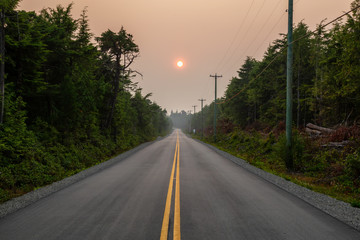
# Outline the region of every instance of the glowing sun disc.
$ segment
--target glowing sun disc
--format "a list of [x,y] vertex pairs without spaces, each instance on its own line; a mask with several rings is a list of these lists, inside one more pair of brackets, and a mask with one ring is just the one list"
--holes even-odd
[[177,65],[179,68],[183,67],[184,63],[182,61],[178,61],[177,64]]

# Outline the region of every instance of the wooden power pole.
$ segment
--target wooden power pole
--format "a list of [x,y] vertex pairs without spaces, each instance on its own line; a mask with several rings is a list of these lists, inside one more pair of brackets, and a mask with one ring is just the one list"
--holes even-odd
[[222,75],[220,75],[214,74],[216,75],[211,75],[209,76],[215,78],[215,94],[214,109],[214,141],[216,141],[216,121],[217,105],[217,79],[222,77]]
[[204,125],[203,120],[204,122],[203,117],[203,102],[207,100],[202,98],[198,100],[201,101],[201,131],[202,131],[201,136],[203,139],[204,131]]
[[286,158],[286,165],[288,169],[293,169],[292,143],[292,108],[293,102],[292,104],[293,98],[292,88],[293,80],[293,24],[293,0],[289,0],[288,17],[288,39],[287,62],[287,82],[286,115],[286,153],[287,151]]

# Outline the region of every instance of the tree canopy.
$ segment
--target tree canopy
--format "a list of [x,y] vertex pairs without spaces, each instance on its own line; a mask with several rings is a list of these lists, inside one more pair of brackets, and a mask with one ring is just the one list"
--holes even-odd
[[96,39],[98,44],[93,43],[88,21],[86,8],[78,19],[74,19],[72,15],[73,4],[44,9],[39,13],[13,10],[18,1],[1,1],[0,8],[6,9],[5,28],[5,46],[6,50],[5,69],[4,122],[0,126],[0,203],[14,196],[19,192],[25,192],[60,179],[93,165],[115,154],[165,134],[170,130],[171,124],[164,109],[149,99],[150,94],[143,95],[140,88],[132,81],[131,65],[139,55],[139,49],[132,35],[121,26],[118,34],[108,30]]

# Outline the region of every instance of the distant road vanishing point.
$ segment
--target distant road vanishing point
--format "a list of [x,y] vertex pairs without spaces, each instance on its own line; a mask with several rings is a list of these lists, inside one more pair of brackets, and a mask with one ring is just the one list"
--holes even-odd
[[88,240],[111,239],[145,239],[215,239],[223,240],[234,239],[275,239],[314,239],[319,240],[342,239],[360,239],[360,232],[323,212],[291,194],[260,178],[221,156],[206,146],[186,136],[180,130],[175,130],[171,135],[140,150],[111,166],[5,217],[0,220],[0,240],[49,240],[84,239]]

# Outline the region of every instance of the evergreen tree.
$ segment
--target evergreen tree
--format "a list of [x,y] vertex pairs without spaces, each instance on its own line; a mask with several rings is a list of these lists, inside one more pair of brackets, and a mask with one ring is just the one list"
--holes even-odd
[[[105,55],[104,58],[108,63],[111,70],[112,76],[112,84],[111,94],[109,102],[110,109],[109,109],[104,125],[105,128],[109,128],[113,120],[115,110],[115,106],[119,92],[121,88],[126,82],[130,72],[126,72],[135,59],[139,56],[139,50],[138,46],[134,43],[132,35],[127,33],[123,26],[120,31],[117,33],[112,32],[111,30],[107,30],[106,32],[102,33],[101,37],[96,38],[99,44],[102,54]],[[123,85],[120,86],[121,82]]]

